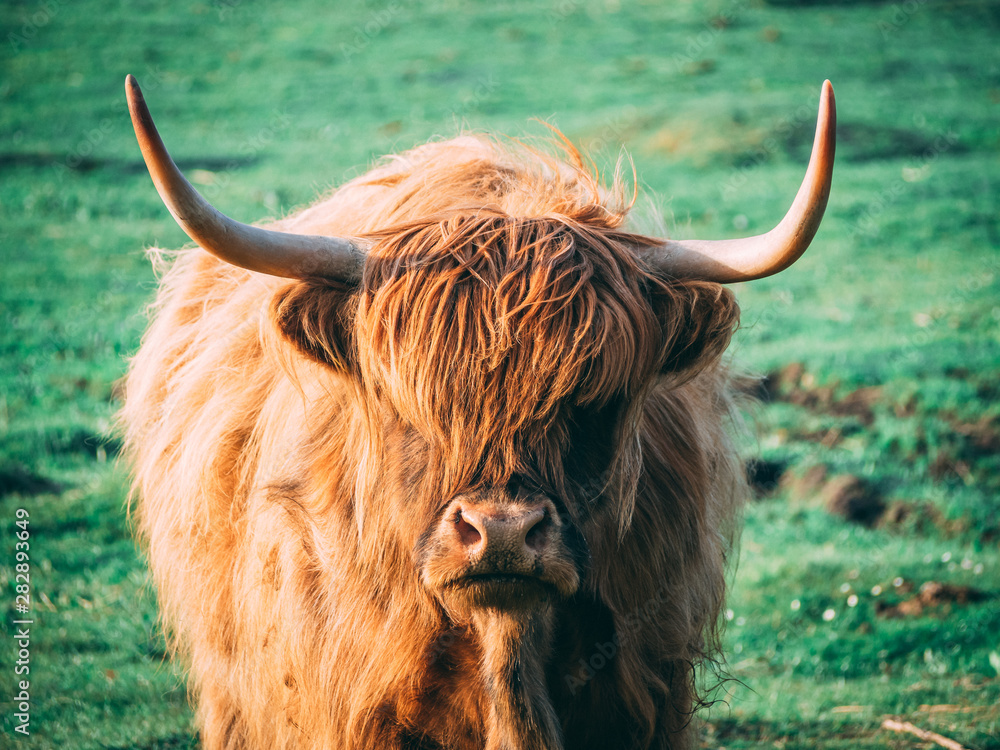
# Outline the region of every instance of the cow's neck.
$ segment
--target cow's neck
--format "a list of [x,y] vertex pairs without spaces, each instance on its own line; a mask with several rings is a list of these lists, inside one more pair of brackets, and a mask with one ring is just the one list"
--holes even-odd
[[544,670],[549,658],[554,627],[552,610],[544,611],[518,618],[488,611],[475,615],[473,621],[482,651],[482,679],[489,707],[485,750],[561,750],[562,743],[559,723],[549,697]]

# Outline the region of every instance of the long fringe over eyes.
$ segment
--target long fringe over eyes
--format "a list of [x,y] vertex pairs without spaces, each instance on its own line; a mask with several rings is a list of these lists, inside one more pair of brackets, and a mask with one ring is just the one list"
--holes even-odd
[[635,397],[636,384],[647,381],[656,362],[657,322],[637,279],[633,239],[624,233],[600,233],[566,216],[523,219],[485,210],[473,215],[461,212],[387,232],[376,247],[365,275],[365,293],[358,312],[358,353],[362,371],[372,387],[390,401],[404,420],[431,432],[425,438],[447,448],[451,465],[461,465],[465,456],[487,456],[490,465],[477,467],[493,481],[501,482],[517,469],[511,463],[522,447],[519,436],[546,434],[562,404],[604,406],[610,399]]

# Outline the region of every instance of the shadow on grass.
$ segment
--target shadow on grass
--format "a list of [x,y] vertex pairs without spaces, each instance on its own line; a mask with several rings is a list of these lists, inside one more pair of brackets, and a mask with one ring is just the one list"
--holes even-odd
[[144,744],[135,744],[112,746],[106,746],[104,750],[196,750],[200,745],[195,735],[185,734],[175,734],[170,736],[153,740]]
[[[126,174],[146,174],[147,168],[143,161],[112,158],[82,157],[73,155],[44,152],[0,152],[0,171],[16,168],[47,168],[53,166],[63,166],[74,171],[87,172],[99,169],[107,169]],[[258,163],[261,159],[254,157],[221,156],[223,157],[197,157],[177,160],[177,165],[182,170],[202,169],[212,171],[218,171],[249,167]]]
[[883,747],[886,737],[880,735],[879,720],[871,718],[859,719],[857,724],[851,725],[843,722],[813,721],[800,720],[793,723],[739,717],[714,720],[706,724],[703,737],[702,747],[752,748],[763,747],[779,747],[785,750],[824,748],[828,750],[835,748]]

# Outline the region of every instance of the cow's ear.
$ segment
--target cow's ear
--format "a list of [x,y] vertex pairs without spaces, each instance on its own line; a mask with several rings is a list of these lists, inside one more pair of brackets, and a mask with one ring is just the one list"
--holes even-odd
[[739,308],[732,292],[717,283],[684,281],[661,287],[652,297],[663,336],[661,368],[662,373],[692,374],[713,363],[722,355],[739,323]]
[[357,303],[357,296],[353,289],[317,281],[293,283],[278,290],[272,299],[270,307],[271,318],[280,333],[304,355],[318,362],[345,370],[353,358],[353,338],[351,334]]

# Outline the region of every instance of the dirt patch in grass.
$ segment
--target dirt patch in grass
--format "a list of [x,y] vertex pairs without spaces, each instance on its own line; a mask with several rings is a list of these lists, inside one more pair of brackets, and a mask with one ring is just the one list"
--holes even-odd
[[886,510],[886,503],[878,489],[869,481],[851,474],[841,474],[830,476],[826,465],[818,464],[802,470],[790,469],[782,475],[779,485],[791,500],[801,502],[817,501],[831,514],[852,522],[870,527],[878,523]]
[[[903,460],[911,470],[916,469],[934,482],[995,485],[1000,474],[1000,415],[984,404],[977,413],[971,408],[960,414],[957,407],[937,408],[921,401],[917,394],[901,395],[882,385],[861,386],[846,392],[837,381],[821,385],[801,362],[792,362],[768,374],[751,393],[766,401],[790,404],[823,416],[809,425],[784,427],[784,435],[788,440],[814,443],[825,449],[840,448],[849,437],[856,444],[876,448],[896,461]],[[872,518],[868,510],[858,514],[840,502],[831,499],[833,511],[852,519]],[[949,370],[948,377],[971,381],[971,375],[962,368]],[[794,489],[800,481],[791,477],[791,485]]]
[[882,386],[864,386],[851,391],[840,398],[836,396],[839,384],[835,382],[827,385],[817,385],[815,376],[808,372],[801,362],[793,362],[763,377],[759,391],[765,400],[782,401],[815,411],[823,411],[837,417],[854,417],[864,426],[871,426],[875,419],[874,407],[885,398]]
[[988,598],[986,594],[972,587],[942,583],[935,581],[928,581],[921,586],[917,595],[893,605],[886,602],[877,602],[875,607],[876,615],[888,619],[897,619],[909,617],[917,617],[929,614],[949,615],[955,605],[961,606],[981,601]]
[[963,420],[951,413],[943,413],[938,415],[942,419],[951,427],[952,433],[936,451],[928,467],[929,476],[938,481],[946,481],[956,478],[968,483],[981,479],[989,479],[994,472],[989,464],[1000,455],[1000,416],[984,415],[974,421]]
[[1000,417],[985,415],[975,422],[968,422],[952,421],[956,434],[965,438],[967,452],[975,457],[989,455],[994,456],[1000,454]]
[[881,517],[886,507],[885,502],[875,487],[865,480],[857,476],[845,474],[833,477],[822,486],[821,495],[824,506],[829,513],[851,522],[870,527],[875,525]]
[[817,464],[803,469],[791,468],[783,474],[779,483],[780,488],[792,499],[798,501],[808,500],[818,496],[827,479],[828,470],[825,464]]
[[[936,506],[928,500],[898,498],[890,500],[874,483],[852,474],[831,474],[827,464],[816,464],[806,467],[790,467],[781,474],[775,494],[784,495],[790,502],[824,508],[830,514],[870,528],[878,527],[894,533],[913,534],[924,536],[935,534],[951,539],[969,532],[970,522],[967,517],[949,518]],[[778,462],[763,462],[775,466]]]
[[755,498],[759,499],[770,496],[779,488],[781,479],[787,468],[787,462],[762,459],[755,459],[747,462],[746,467],[747,478]]
[[897,499],[890,502],[878,521],[878,525],[886,530],[902,533],[915,533],[921,535],[926,535],[937,532],[947,538],[961,535],[969,530],[969,521],[963,518],[949,519],[930,501]]

